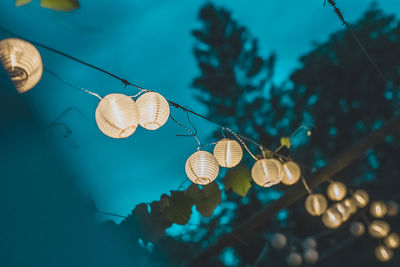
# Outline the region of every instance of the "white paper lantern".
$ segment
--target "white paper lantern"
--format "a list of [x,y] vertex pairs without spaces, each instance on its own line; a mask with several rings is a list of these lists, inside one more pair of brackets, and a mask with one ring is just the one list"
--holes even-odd
[[333,201],[340,201],[345,197],[347,193],[347,189],[345,184],[341,182],[335,181],[334,181],[330,183],[327,189],[327,197]]
[[304,253],[304,259],[307,263],[311,263],[312,264],[318,261],[318,259],[319,255],[317,250],[310,248],[308,250],[307,248],[305,252]]
[[286,260],[288,265],[291,266],[300,266],[302,263],[302,258],[300,254],[296,252],[291,252],[293,253],[290,253]]
[[393,255],[393,251],[390,249],[382,245],[376,247],[375,252],[376,257],[379,261],[384,262],[386,262],[392,259]]
[[301,172],[300,168],[297,163],[296,163],[292,161],[289,161],[283,164],[283,172],[282,183],[283,183],[287,185],[292,185],[298,182],[301,176]]
[[355,221],[356,222],[352,222],[350,226],[350,233],[354,236],[358,237],[362,236],[365,232],[365,226],[361,222]]
[[206,151],[197,151],[189,157],[186,162],[185,169],[187,175],[190,180],[194,183],[202,185],[206,185],[212,182],[217,178],[219,171],[219,166],[217,161],[214,156],[210,153]]
[[281,177],[280,176],[280,171],[279,167],[274,161],[267,159],[259,159],[261,160],[257,160],[252,168],[251,173],[253,179],[255,183],[263,187],[269,187],[276,184],[280,182]]
[[121,94],[110,94],[101,99],[96,109],[95,117],[99,129],[106,135],[113,138],[127,138],[135,132],[138,125],[138,112],[137,107],[135,101],[128,96]]
[[326,210],[328,205],[326,198],[321,194],[310,194],[307,198],[305,202],[305,207],[308,213],[313,216],[319,216],[323,214]]
[[328,208],[322,216],[322,221],[323,223],[326,227],[331,229],[335,229],[341,226],[342,222],[342,216],[340,213],[340,212],[333,208]]
[[168,119],[170,114],[170,110],[168,102],[161,94],[154,92],[146,92],[137,99],[136,103],[138,108],[139,114],[139,125],[146,129],[151,130],[157,130],[166,123]]
[[228,139],[222,139],[215,145],[213,153],[218,162],[221,167],[231,168],[234,167],[239,164],[242,159],[243,155],[243,151],[240,145],[237,141]]
[[370,212],[373,217],[378,218],[383,218],[387,213],[387,205],[382,201],[373,201],[370,206]]
[[384,238],[389,234],[390,230],[391,229],[389,224],[384,221],[378,220],[374,220],[369,226],[368,230],[370,235],[375,238]]
[[317,246],[317,242],[314,238],[310,237],[308,238],[306,238],[302,243],[303,248],[306,249],[315,249]]
[[30,43],[20,39],[14,38],[8,38],[0,41],[0,61],[6,71],[9,75],[19,93],[23,93],[33,88],[40,80],[43,72],[43,66],[40,54],[36,48]]
[[287,239],[286,236],[280,233],[275,233],[271,238],[271,246],[276,249],[281,249],[285,247],[287,243]]
[[342,203],[336,203],[331,207],[337,210],[341,214],[342,218],[342,222],[346,222],[350,217],[351,214],[350,213],[349,209]]
[[361,189],[359,189],[354,192],[352,196],[356,203],[357,207],[362,208],[366,206],[368,204],[369,200],[369,196],[367,192]]
[[398,213],[398,204],[394,201],[389,201],[387,202],[388,210],[387,215],[391,217],[396,216]]
[[351,215],[356,213],[357,212],[357,208],[356,201],[351,197],[349,198],[344,199],[342,203],[347,207]]

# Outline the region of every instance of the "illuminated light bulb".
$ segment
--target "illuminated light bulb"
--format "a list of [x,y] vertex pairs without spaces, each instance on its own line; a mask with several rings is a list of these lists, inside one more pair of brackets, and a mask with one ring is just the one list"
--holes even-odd
[[350,217],[351,214],[350,213],[348,208],[342,203],[336,203],[331,207],[335,209],[340,213],[342,218],[342,222],[346,222]]
[[365,226],[361,222],[355,221],[356,222],[352,222],[350,226],[350,233],[354,236],[358,237],[362,236],[365,232]]
[[306,249],[315,249],[317,246],[317,242],[314,238],[310,237],[308,238],[306,238],[302,243],[303,248]]
[[212,182],[217,178],[219,171],[219,166],[217,161],[214,156],[210,153],[206,151],[197,151],[190,156],[186,162],[185,166],[185,170],[188,177],[192,182],[198,184],[202,185],[206,185]]
[[380,218],[384,217],[387,213],[387,205],[382,201],[375,201],[371,203],[370,208],[370,212],[372,216],[376,218]]
[[137,107],[135,101],[128,96],[121,94],[110,94],[101,99],[96,109],[95,116],[98,127],[104,134],[110,137],[115,138],[127,138],[135,132],[138,125],[138,118],[139,116]]
[[221,167],[231,168],[234,167],[239,164],[242,159],[243,155],[243,151],[240,145],[237,141],[228,139],[222,139],[215,145],[213,153],[218,162]]
[[8,38],[0,41],[0,61],[6,71],[13,82],[18,92],[23,93],[33,88],[40,80],[43,72],[43,66],[40,54],[36,48],[30,43],[20,39],[14,38]]
[[374,220],[369,226],[369,233],[372,237],[377,238],[384,238],[389,234],[390,230],[391,229],[389,224],[383,221],[379,220]]
[[308,213],[313,216],[319,216],[323,214],[326,210],[328,205],[326,198],[321,194],[310,194],[307,198],[305,202],[305,207]]
[[359,189],[355,191],[352,196],[356,203],[357,207],[362,208],[366,206],[368,204],[369,200],[369,196],[367,192],[361,189]]
[[136,103],[138,108],[139,114],[139,125],[148,130],[157,130],[166,123],[169,117],[170,111],[169,105],[167,101],[161,94],[154,92],[146,92],[137,99]]
[[285,247],[287,243],[287,239],[286,236],[280,233],[276,233],[272,236],[271,241],[271,246],[276,249],[281,249]]
[[295,184],[299,180],[301,176],[301,172],[300,167],[296,163],[292,161],[289,161],[283,164],[283,170],[282,183],[287,185],[291,185]]
[[342,182],[334,181],[330,183],[327,189],[327,197],[333,201],[340,201],[345,197],[347,193],[347,189],[345,185]]
[[305,262],[313,264],[314,263],[318,261],[318,257],[319,257],[318,251],[312,248],[309,248],[308,250],[307,248],[303,255]]
[[398,213],[399,208],[397,203],[394,201],[389,201],[387,202],[388,210],[387,215],[391,217],[396,216]]
[[345,199],[344,199],[342,203],[347,207],[350,213],[351,214],[355,214],[357,212],[357,208],[356,201],[352,198],[347,198]]
[[331,229],[335,229],[341,226],[342,222],[342,216],[339,211],[333,208],[329,208],[329,209],[325,211],[325,212],[322,216],[322,221],[323,223],[326,227]]
[[276,184],[280,182],[280,171],[279,167],[274,161],[267,159],[259,159],[261,160],[257,160],[253,166],[251,171],[251,175],[255,183],[263,187],[269,187]]
[[398,234],[396,233],[391,233],[384,239],[384,243],[388,248],[395,249],[399,247],[400,243],[400,238]]
[[291,252],[293,253],[290,253],[286,260],[288,265],[291,266],[295,267],[296,266],[300,266],[302,263],[302,258],[300,254],[296,252]]
[[376,247],[375,251],[375,255],[378,260],[382,262],[386,262],[392,259],[393,255],[393,251],[390,249],[382,245]]

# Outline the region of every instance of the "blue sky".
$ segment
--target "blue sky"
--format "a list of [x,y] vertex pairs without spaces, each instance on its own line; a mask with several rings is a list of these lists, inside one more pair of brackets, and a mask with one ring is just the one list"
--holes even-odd
[[[81,9],[70,13],[57,12],[40,8],[37,1],[19,8],[11,1],[0,1],[0,25],[26,37],[45,44],[104,68],[142,86],[159,92],[170,99],[205,114],[205,109],[194,99],[194,91],[190,89],[191,80],[199,73],[192,52],[194,40],[189,32],[199,25],[197,14],[200,6],[207,1],[167,0],[137,1],[115,0],[111,1],[81,0]],[[171,121],[156,132],[139,129],[129,139],[115,140],[104,136],[97,128],[94,118],[94,113],[98,100],[94,97],[67,86],[45,73],[37,87],[24,95],[44,125],[50,124],[61,112],[71,106],[79,108],[85,117],[74,111],[67,114],[62,120],[73,132],[69,139],[64,139],[60,128],[50,135],[59,155],[76,176],[76,180],[85,194],[92,194],[100,209],[120,214],[128,214],[137,203],[155,201],[164,193],[176,189],[185,178],[184,165],[186,160],[197,147],[193,139],[174,136],[184,132]],[[276,0],[216,0],[212,2],[232,10],[233,16],[255,36],[259,38],[261,53],[265,55],[274,50],[278,57],[275,80],[280,83],[298,64],[298,57],[310,50],[313,41],[324,41],[334,31],[343,27],[329,6],[323,7],[323,0],[314,1]],[[46,68],[50,69],[76,84],[98,93],[102,96],[112,92],[135,93],[134,88],[125,88],[116,80],[47,51],[40,50]],[[344,1],[338,0],[338,4],[348,21],[353,22],[364,12],[371,2],[363,0]],[[192,118],[199,131],[201,142],[206,144],[214,126],[200,119]],[[384,0],[379,2],[379,6],[389,13],[400,13],[400,2],[396,0]],[[184,119],[184,114],[172,108],[173,115]],[[6,34],[0,33],[0,38],[6,38]]]

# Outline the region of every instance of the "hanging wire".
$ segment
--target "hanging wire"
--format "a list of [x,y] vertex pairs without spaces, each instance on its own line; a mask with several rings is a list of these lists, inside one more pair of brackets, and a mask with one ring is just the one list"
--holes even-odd
[[147,90],[138,89],[140,90],[137,94],[133,95],[131,95],[128,97],[135,98],[141,95],[142,93],[147,92],[149,91]]
[[191,134],[189,135],[177,135],[175,136],[186,137],[191,137],[195,138],[196,142],[197,140],[198,146],[197,150],[200,150],[201,144],[199,140],[196,135],[197,134],[197,130],[196,129],[196,133],[195,133],[189,129],[173,117],[171,113],[170,114],[170,118],[177,124],[183,128],[188,132]]
[[[229,128],[221,127],[221,130],[226,130],[233,134],[236,138],[243,146],[246,150],[253,158],[253,159],[257,161],[258,160],[256,156],[254,156],[254,155],[247,146],[242,139],[241,136],[240,136],[233,131]],[[263,152],[263,148],[262,150],[260,146],[260,148]]]
[[301,178],[303,184],[305,188],[308,193],[308,194],[312,194],[312,191],[306,181],[304,177],[302,175]]

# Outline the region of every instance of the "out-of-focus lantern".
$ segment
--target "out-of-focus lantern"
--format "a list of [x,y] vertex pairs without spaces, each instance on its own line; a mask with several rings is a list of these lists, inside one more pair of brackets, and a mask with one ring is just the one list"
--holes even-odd
[[376,257],[379,261],[384,262],[386,262],[392,259],[393,255],[393,251],[390,249],[382,245],[376,247],[375,252]]
[[389,201],[387,202],[388,210],[387,215],[391,217],[396,216],[398,213],[398,208],[399,210],[398,204],[394,201]]
[[290,253],[286,260],[288,265],[291,266],[295,267],[296,266],[300,266],[302,263],[302,258],[300,254],[296,252],[291,252],[293,253]]
[[317,262],[319,255],[317,250],[310,248],[308,249],[306,249],[303,256],[305,261],[305,262],[313,264],[313,263]]
[[335,229],[341,226],[342,222],[342,216],[340,213],[340,212],[333,208],[328,208],[322,216],[322,221],[323,223],[326,227],[331,229]]
[[372,216],[376,218],[380,218],[384,217],[387,213],[387,205],[382,201],[375,201],[371,203],[370,208],[370,212]]
[[370,224],[368,229],[371,236],[375,238],[384,238],[389,234],[390,230],[391,229],[389,224],[384,221],[379,220],[375,220]]
[[328,205],[326,198],[321,194],[310,194],[307,198],[305,202],[305,207],[308,213],[313,216],[319,216],[323,214],[326,210]]
[[281,179],[279,166],[273,161],[269,159],[261,159],[256,161],[251,171],[251,175],[255,183],[263,187],[269,187],[276,184],[280,182]]
[[339,201],[343,199],[346,195],[347,194],[347,190],[346,185],[341,182],[335,181],[334,181],[330,183],[327,189],[327,194],[328,198],[334,201]]
[[400,244],[400,238],[398,234],[393,232],[394,233],[389,234],[384,240],[384,244],[389,248],[394,249],[398,248]]
[[315,238],[309,237],[305,239],[302,243],[302,247],[305,249],[315,249],[317,246],[317,240],[316,242]]
[[280,233],[275,233],[271,238],[271,245],[276,249],[281,249],[285,247],[287,243],[287,239],[286,236]]
[[331,207],[337,210],[341,214],[342,218],[342,222],[346,222],[350,217],[351,214],[350,213],[348,208],[342,203],[336,203]]
[[161,94],[154,92],[146,92],[137,99],[136,103],[138,108],[139,114],[139,125],[146,129],[151,130],[157,130],[166,123],[169,117],[170,111],[169,105],[167,101]]
[[206,185],[210,183],[216,179],[218,175],[219,171],[219,166],[217,161],[214,156],[210,153],[206,151],[197,151],[189,157],[186,162],[185,169],[187,175],[190,180],[194,183],[202,185]]
[[242,159],[243,155],[243,151],[240,145],[237,141],[228,139],[222,139],[215,145],[213,153],[218,162],[221,167],[231,168],[234,167],[239,164]]
[[350,213],[351,214],[355,214],[357,212],[357,208],[356,201],[352,198],[347,198],[345,199],[344,199],[342,203],[347,207]]
[[352,222],[350,226],[350,233],[354,236],[358,237],[362,236],[365,232],[365,226],[361,222],[355,221],[356,222]]
[[356,203],[357,207],[362,208],[366,206],[368,204],[369,200],[369,196],[367,192],[361,189],[359,189],[355,191],[352,196]]
[[283,170],[282,183],[283,183],[287,185],[293,185],[293,184],[297,183],[301,176],[301,172],[300,168],[297,163],[296,163],[292,161],[289,161],[283,164]]

